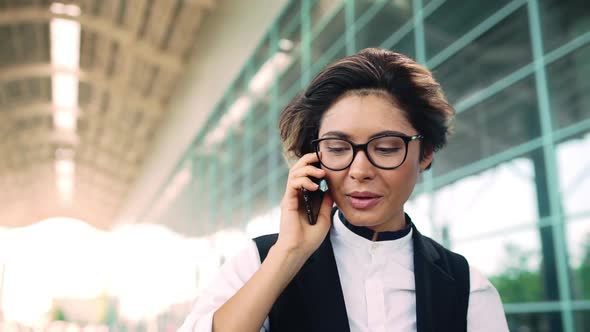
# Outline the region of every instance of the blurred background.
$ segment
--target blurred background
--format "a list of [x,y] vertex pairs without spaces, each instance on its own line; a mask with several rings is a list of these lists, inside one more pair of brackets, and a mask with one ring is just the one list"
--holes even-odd
[[457,111],[456,131],[447,148],[436,155],[432,171],[424,173],[406,209],[422,232],[465,256],[492,281],[501,294],[511,331],[590,331],[590,5],[584,0],[390,0],[267,0],[245,1],[221,0],[0,0],[0,331],[175,331],[221,264],[255,236],[278,230],[278,209],[288,170],[281,153],[276,120],[282,108],[325,64],[366,47],[383,47],[407,54],[433,71]]

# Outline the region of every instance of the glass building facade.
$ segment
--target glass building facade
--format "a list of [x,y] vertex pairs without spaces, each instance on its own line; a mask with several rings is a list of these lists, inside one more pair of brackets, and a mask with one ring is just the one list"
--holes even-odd
[[[249,221],[278,207],[286,182],[288,166],[283,160],[277,126],[279,112],[324,66],[334,60],[367,47],[384,47],[410,56],[433,72],[457,112],[455,132],[446,148],[437,154],[432,169],[424,173],[406,209],[422,231],[463,255],[492,281],[502,297],[511,331],[590,331],[590,79],[590,7],[584,0],[507,0],[485,1],[461,0],[295,0],[288,3],[202,128],[149,211],[145,211],[144,219],[161,223],[188,235],[205,236],[227,228],[245,228]],[[166,204],[158,204],[177,183],[188,183]]]

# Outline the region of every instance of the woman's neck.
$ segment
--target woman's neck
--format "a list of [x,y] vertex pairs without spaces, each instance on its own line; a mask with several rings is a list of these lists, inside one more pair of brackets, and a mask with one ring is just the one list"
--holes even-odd
[[372,226],[367,227],[375,232],[375,238],[379,232],[389,232],[398,231],[403,229],[407,227],[407,222],[405,217],[405,213],[402,209],[396,216],[389,221]]

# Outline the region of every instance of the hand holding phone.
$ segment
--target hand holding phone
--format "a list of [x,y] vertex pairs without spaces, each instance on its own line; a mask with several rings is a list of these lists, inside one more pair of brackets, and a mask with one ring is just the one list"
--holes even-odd
[[[301,189],[302,193],[303,200],[303,204],[305,208],[308,219],[309,224],[314,225],[316,224],[319,211],[325,193],[328,189],[327,181],[324,179],[319,179],[312,177],[309,178],[315,183],[318,184],[318,188],[316,191],[312,191],[305,189]],[[313,165],[319,168],[318,163]]]

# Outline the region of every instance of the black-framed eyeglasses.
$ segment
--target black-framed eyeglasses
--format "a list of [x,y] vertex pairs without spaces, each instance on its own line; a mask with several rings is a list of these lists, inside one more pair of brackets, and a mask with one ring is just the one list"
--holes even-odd
[[408,145],[411,141],[424,138],[420,134],[412,136],[387,134],[378,136],[372,138],[364,144],[356,144],[347,139],[330,137],[313,140],[312,144],[321,164],[328,169],[335,171],[343,170],[349,167],[353,162],[359,150],[364,151],[371,164],[378,168],[388,170],[396,169],[402,165],[407,158]]

